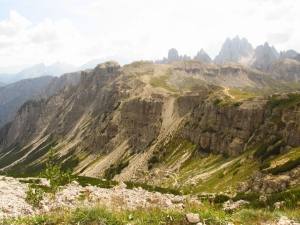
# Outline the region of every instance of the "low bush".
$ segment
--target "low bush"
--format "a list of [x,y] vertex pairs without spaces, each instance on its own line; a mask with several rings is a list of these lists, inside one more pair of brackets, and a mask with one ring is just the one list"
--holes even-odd
[[290,160],[282,165],[278,166],[277,166],[274,168],[268,170],[268,172],[274,175],[278,175],[277,174],[289,171],[300,165],[300,157],[294,160]]
[[107,169],[105,170],[104,175],[105,179],[109,180],[113,179],[114,176],[121,173],[121,171],[129,165],[129,161],[125,161],[127,162],[121,162],[116,165],[112,165]]
[[267,152],[268,145],[265,143],[260,143],[258,148],[257,149],[254,153],[254,157],[258,158],[263,155]]

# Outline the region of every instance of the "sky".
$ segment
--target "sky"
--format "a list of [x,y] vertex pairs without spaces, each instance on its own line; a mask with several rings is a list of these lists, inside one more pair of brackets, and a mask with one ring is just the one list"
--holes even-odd
[[240,38],[244,37],[252,44],[253,48],[266,42],[275,47],[279,51],[293,49],[300,53],[300,0],[212,0],[208,1],[198,0],[104,0],[0,0],[0,68],[19,68],[44,62],[47,66],[59,61],[79,66],[92,59],[110,56],[119,56],[129,61],[162,59],[168,52],[169,48],[176,48],[181,56],[186,54],[192,57],[202,48],[214,59],[219,52],[227,37],[232,39],[239,34]]

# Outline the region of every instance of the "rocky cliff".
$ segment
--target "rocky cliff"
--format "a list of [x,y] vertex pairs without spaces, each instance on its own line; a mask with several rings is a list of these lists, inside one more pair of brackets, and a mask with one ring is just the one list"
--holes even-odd
[[[264,88],[272,78],[266,73],[234,63],[216,65],[193,61],[178,62],[165,65],[157,65],[147,62],[135,62],[121,68],[116,62],[111,61],[99,65],[90,72],[82,72],[78,84],[66,86],[45,101],[32,100],[27,102],[20,108],[14,121],[0,131],[0,169],[10,173],[33,173],[42,168],[49,148],[53,146],[57,149],[56,160],[64,166],[72,168],[74,173],[109,179],[137,181],[152,184],[188,188],[196,184],[212,182],[216,173],[227,182],[228,174],[237,173],[233,165],[239,162],[241,179],[245,179],[244,171],[251,171],[258,167],[257,160],[265,162],[292,151],[300,146],[299,140],[300,128],[299,112],[300,97],[299,93],[284,94],[259,97],[255,94],[235,89],[253,87]],[[226,85],[227,87],[212,85],[212,83]],[[225,156],[230,158],[222,165]],[[206,188],[200,185],[196,188]]]

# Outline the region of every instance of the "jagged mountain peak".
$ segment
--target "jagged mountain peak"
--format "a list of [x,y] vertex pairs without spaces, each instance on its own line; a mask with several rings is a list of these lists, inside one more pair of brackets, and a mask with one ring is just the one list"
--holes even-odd
[[298,54],[295,50],[289,49],[291,50],[284,51],[280,51],[279,56],[279,58],[285,58],[294,59],[297,55]]
[[197,60],[209,63],[213,63],[213,62],[209,56],[204,50],[202,47],[201,49],[193,59],[196,60]]
[[[241,40],[239,36],[237,36],[232,39],[228,38],[226,39],[218,56],[214,59],[214,63],[221,64],[227,62],[242,62],[243,64],[247,64],[248,63],[247,59],[253,56],[253,49],[251,44],[248,42],[246,38],[242,38]],[[247,61],[247,63],[243,62]]]
[[273,45],[271,47],[268,42],[266,42],[262,45],[257,46],[254,53],[254,57],[255,61],[252,63],[252,67],[257,68],[258,68],[264,71],[268,71],[268,69],[272,62],[278,59],[279,57],[279,55],[277,51]]

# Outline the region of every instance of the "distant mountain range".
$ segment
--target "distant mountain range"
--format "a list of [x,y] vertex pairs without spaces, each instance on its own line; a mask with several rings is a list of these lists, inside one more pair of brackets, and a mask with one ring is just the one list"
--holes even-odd
[[[172,62],[178,62],[182,60],[196,60],[213,64],[223,64],[227,62],[237,62],[269,73],[269,68],[273,62],[279,59],[294,59],[284,66],[293,64],[297,61],[300,62],[300,54],[293,50],[282,51],[278,53],[274,46],[270,46],[268,42],[253,48],[251,43],[249,43],[247,39],[237,36],[232,39],[227,38],[224,43],[218,55],[212,60],[203,48],[193,57],[186,55],[179,55],[177,50],[175,48],[171,48],[168,53],[168,56],[160,60],[157,60],[153,63],[160,64],[164,64]],[[15,74],[4,73],[0,74],[0,87],[23,79],[40,77],[45,75],[58,76],[67,73],[89,69],[93,69],[100,63],[112,60],[117,61],[122,66],[131,62],[119,56],[108,56],[106,57],[94,59],[78,67],[70,64],[59,62],[54,63],[53,65],[47,66],[43,63],[37,64],[21,71]],[[293,65],[292,68],[297,67],[297,65]]]
[[16,74],[0,74],[0,82],[2,82],[8,84],[13,83],[20,80],[31,78],[35,78],[44,76],[48,75],[55,76],[59,76],[65,73],[72,72],[76,71],[78,69],[73,65],[69,64],[60,62],[57,62],[52,65],[48,66],[47,66],[43,63],[37,64],[28,68],[24,69]]
[[[44,76],[39,78],[25,79],[5,86],[0,88],[0,127],[13,120],[20,106],[27,100],[33,97],[33,95],[43,87],[50,82],[53,77],[51,76]],[[9,118],[5,118],[8,116],[9,114]]]
[[[71,84],[76,85],[80,78],[81,71],[70,73],[63,74],[59,77],[46,76],[38,77],[39,78],[24,79],[0,88],[0,128],[9,122],[13,121],[21,105],[25,102],[30,99],[39,100],[43,99],[47,99],[51,96],[56,92]],[[85,70],[85,72],[89,72],[89,70]]]
[[[241,38],[237,36],[232,39],[228,38],[224,42],[218,56],[217,55],[213,61],[206,52],[202,48],[193,59],[209,63],[222,64],[228,62],[237,62],[255,68],[260,69],[267,72],[272,63],[276,60],[286,58],[295,60],[300,62],[300,54],[293,50],[283,51],[279,53],[274,46],[270,46],[267,42],[262,45],[257,46],[255,50],[246,38]],[[168,58],[165,57],[161,60],[154,61],[158,64],[163,64],[171,62],[177,62],[183,60],[190,60],[192,57],[186,55],[182,56],[179,56],[178,52],[175,48],[170,49],[168,54]]]
[[34,78],[43,76],[48,75],[55,76],[59,76],[63,74],[78,71],[82,71],[87,69],[91,69],[95,68],[98,64],[106,61],[113,60],[118,61],[119,64],[122,65],[130,63],[129,61],[121,57],[117,56],[109,56],[107,57],[94,59],[90,61],[79,67],[74,66],[74,65],[61,62],[57,62],[49,66],[47,66],[43,63],[37,64],[33,66],[27,68],[15,74],[11,74],[5,73],[0,74],[0,87],[23,79]]

